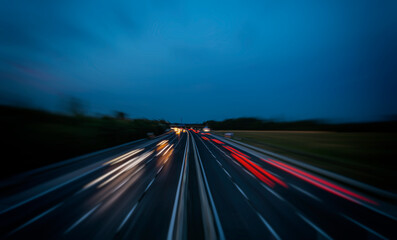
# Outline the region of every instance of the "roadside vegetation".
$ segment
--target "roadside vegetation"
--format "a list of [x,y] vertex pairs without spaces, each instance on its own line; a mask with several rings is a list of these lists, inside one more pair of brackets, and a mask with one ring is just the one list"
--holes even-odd
[[1,178],[32,169],[88,153],[121,144],[138,139],[147,138],[147,133],[151,132],[155,135],[162,134],[168,128],[168,124],[165,120],[130,119],[126,118],[125,114],[121,112],[116,112],[114,116],[106,116],[100,117],[84,116],[81,112],[76,112],[69,115],[56,114],[38,110],[19,108],[4,106],[0,106],[0,124],[2,140],[2,159]]
[[374,122],[350,123],[329,123],[318,120],[313,120],[295,121],[287,122],[272,120],[266,120],[255,118],[242,118],[228,119],[221,121],[209,121],[202,123],[208,126],[212,129],[217,130],[276,130],[303,131],[322,131],[345,132],[397,132],[397,116],[392,116],[390,120],[386,121]]
[[[292,123],[287,124],[283,127],[291,129],[287,130],[260,131],[254,130],[219,130],[214,133],[221,135],[228,132],[233,132],[233,138],[260,148],[284,155],[345,176],[385,189],[397,192],[397,133],[395,129],[396,122],[387,122],[385,123],[377,123],[333,125],[322,124],[322,129],[315,125],[313,126],[307,125],[306,129],[300,126],[296,129],[292,128]],[[387,131],[385,126],[389,126],[389,131]],[[209,124],[214,129],[214,125]],[[324,130],[328,128],[333,130]],[[353,127],[348,128],[349,125]]]

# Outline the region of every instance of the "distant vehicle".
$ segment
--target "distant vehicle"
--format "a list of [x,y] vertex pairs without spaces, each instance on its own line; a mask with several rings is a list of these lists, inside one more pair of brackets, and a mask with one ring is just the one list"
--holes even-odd
[[148,131],[147,136],[149,139],[153,139],[155,137],[153,132],[149,132]]
[[235,133],[229,132],[227,133],[226,133],[223,135],[227,138],[232,138],[234,134]]
[[210,132],[210,128],[206,127],[205,126],[202,130],[205,132]]

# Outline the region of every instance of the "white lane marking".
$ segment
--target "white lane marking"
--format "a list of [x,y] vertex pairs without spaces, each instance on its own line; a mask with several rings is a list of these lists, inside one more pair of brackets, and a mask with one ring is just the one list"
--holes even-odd
[[136,203],[126,216],[123,221],[118,228],[117,231],[118,232],[121,230],[124,225],[128,220],[136,208],[138,204],[139,203]]
[[63,183],[53,187],[45,191],[27,199],[12,206],[6,209],[1,211],[0,214],[6,213],[7,212],[20,206],[25,204],[42,196],[46,194],[64,186],[70,183],[87,175],[100,169],[104,167],[105,166],[99,166],[83,174],[69,180]]
[[[357,203],[371,210],[389,218],[395,221],[397,221],[397,217],[382,211],[365,203],[352,200],[352,201]],[[243,146],[238,145],[235,143],[230,142],[227,144],[232,145],[236,148],[241,150],[241,147]],[[263,160],[265,160],[260,156],[256,153],[254,151],[250,151],[249,155],[250,154],[253,155]],[[214,135],[213,137],[218,138],[216,139],[223,140],[218,136]],[[215,144],[214,146],[216,147]]]
[[241,188],[235,183],[234,184],[235,186],[246,199],[248,200],[248,197],[247,196]]
[[[241,168],[241,165],[235,161],[233,159],[232,162],[233,163],[240,168]],[[244,168],[243,167],[243,169],[244,169]]]
[[281,177],[279,177],[281,176],[267,169],[266,170],[267,172],[273,175],[282,180],[284,179]]
[[153,157],[151,158],[146,162],[145,163],[146,166],[155,158]]
[[257,212],[257,214],[261,220],[272,234],[273,235],[275,239],[280,240],[281,240],[281,239],[277,233],[275,231],[270,225],[262,216],[261,214]]
[[192,140],[194,147],[193,146],[194,154],[194,159],[195,169],[197,173],[197,180],[199,191],[200,202],[202,215],[202,221],[204,229],[205,234],[204,237],[206,239],[216,239],[217,237],[217,231],[214,217],[212,213],[212,207],[209,202],[208,197],[208,191],[205,186],[203,178],[203,176],[199,163],[197,153],[198,149],[195,142],[193,136]]
[[162,170],[164,166],[163,164],[160,169],[157,171],[156,175],[160,173]]
[[225,168],[222,168],[226,174],[227,174],[230,179],[231,177],[231,176]]
[[243,169],[247,174],[256,179],[256,177],[254,175],[244,168]]
[[359,202],[359,204],[369,209],[382,215],[392,219],[396,221],[397,221],[397,218],[396,217],[384,212],[373,207],[362,202]]
[[[195,147],[196,147],[197,153],[198,158],[201,169],[205,183],[212,209],[215,220],[217,227],[219,235],[219,239],[224,240],[225,238],[224,234],[220,221],[216,208],[214,202],[210,189],[208,183],[206,175],[204,169],[199,152],[198,151],[196,144],[192,145]],[[194,142],[194,139],[193,140]]]
[[153,178],[149,184],[147,186],[144,191],[145,192],[149,189],[153,182],[154,182],[155,178]]
[[172,240],[173,237],[174,227],[176,219],[176,214],[179,203],[179,196],[181,191],[182,183],[182,179],[187,160],[189,148],[189,132],[187,132],[187,137],[184,154],[183,158],[183,162],[181,168],[177,190],[175,197],[173,209],[169,227],[167,237],[168,240]]
[[263,184],[262,185],[263,187],[276,197],[282,201],[287,201],[285,199],[271,189]]
[[216,158],[217,163],[221,166],[224,166],[219,162]]
[[350,221],[361,227],[371,233],[382,239],[387,239],[387,238],[380,234],[370,228],[355,220],[345,215],[341,214],[344,217]]
[[84,215],[79,219],[71,226],[64,232],[66,234],[72,230],[79,224],[92,214],[101,204],[101,203],[97,205],[92,209]]
[[329,235],[325,233],[322,229],[317,226],[312,222],[308,219],[302,215],[298,213],[297,214],[298,216],[303,219],[306,223],[312,227],[318,232],[324,236],[324,237],[328,239],[332,239]]
[[[18,207],[36,199],[46,194],[56,190],[64,186],[81,178],[87,175],[100,169],[106,167],[102,165],[101,165],[81,175],[75,177],[67,181],[53,187],[45,191],[31,197],[25,200],[11,206],[1,211],[0,210],[0,214],[3,214]],[[151,144],[151,141],[143,146],[140,147],[142,147],[147,146]],[[158,139],[159,140],[162,138]]]
[[22,225],[15,229],[11,232],[10,233],[9,235],[11,235],[25,227],[29,225],[46,215],[51,212],[57,208],[61,205],[63,204],[61,203],[58,204],[42,213],[28,221]]
[[123,186],[127,181],[131,179],[131,177],[129,177],[121,183],[115,188],[114,189],[112,192],[113,193]]
[[203,144],[214,158],[216,159],[215,155],[213,153],[208,147],[207,145],[206,147],[206,145],[201,138],[200,136],[199,138]]
[[[211,142],[213,141],[207,141],[214,146],[216,148],[228,158],[231,159],[233,159],[228,155],[221,149],[213,143]],[[200,139],[203,143],[205,145],[203,141],[201,139],[200,137]]]
[[304,194],[317,201],[322,202],[322,200],[312,194],[301,188],[293,184],[290,184],[292,187]]
[[[177,146],[179,146],[180,142],[183,137],[183,136],[179,138],[178,137],[178,142],[176,144],[174,148],[175,148],[176,150]],[[176,137],[175,136],[175,138],[176,138]]]

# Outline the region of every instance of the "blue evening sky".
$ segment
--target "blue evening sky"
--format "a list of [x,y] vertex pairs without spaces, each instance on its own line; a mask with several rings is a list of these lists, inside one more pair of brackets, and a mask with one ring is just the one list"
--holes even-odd
[[153,0],[149,1],[53,0],[34,1],[30,0],[0,1],[0,104],[23,104],[55,111],[62,111],[62,102],[71,97],[80,98],[90,114],[109,114],[116,110],[125,112],[133,118],[165,119],[171,121],[197,122],[247,116],[287,120],[324,119],[335,121],[367,121],[384,119],[397,113],[397,1],[389,0],[323,0],[283,1],[251,0],[205,1]]

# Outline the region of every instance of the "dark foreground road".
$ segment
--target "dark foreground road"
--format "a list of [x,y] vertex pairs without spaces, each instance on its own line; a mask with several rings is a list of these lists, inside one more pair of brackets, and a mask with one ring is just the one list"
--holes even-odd
[[25,179],[20,179],[9,188],[3,187],[0,202],[0,238],[5,239],[397,239],[396,206],[329,181],[271,158],[260,158],[233,145],[227,144],[215,136],[195,131],[188,132],[171,133],[153,140],[142,141],[125,148],[97,155],[80,162],[49,169],[43,173],[31,175]]

